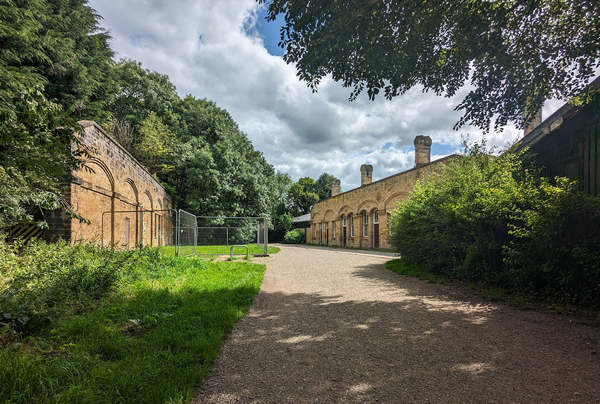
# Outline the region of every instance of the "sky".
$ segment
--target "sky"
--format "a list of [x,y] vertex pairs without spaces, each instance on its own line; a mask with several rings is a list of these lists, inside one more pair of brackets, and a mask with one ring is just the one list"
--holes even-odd
[[[461,115],[453,110],[466,93],[465,89],[452,98],[438,97],[415,88],[389,102],[382,97],[371,102],[365,95],[353,102],[347,101],[351,90],[329,79],[323,81],[318,92],[314,93],[296,77],[296,69],[282,60],[283,49],[278,48],[280,21],[266,22],[264,8],[254,0],[130,0],[126,1],[90,0],[90,4],[103,17],[102,26],[112,34],[111,44],[117,59],[130,58],[142,62],[144,67],[168,75],[182,97],[188,94],[214,101],[229,112],[254,145],[277,170],[289,174],[294,180],[306,176],[316,178],[325,171],[341,179],[342,189],[346,191],[360,185],[360,165],[365,163],[374,165],[373,180],[377,180],[415,166],[413,140],[418,134],[432,137],[432,160],[460,151],[463,139],[479,140],[483,136],[480,130],[466,126],[455,132],[452,128]],[[522,132],[510,126],[501,133],[489,133],[486,137],[488,144],[502,148],[518,139]],[[562,104],[553,100],[544,107],[544,116],[548,116]]]

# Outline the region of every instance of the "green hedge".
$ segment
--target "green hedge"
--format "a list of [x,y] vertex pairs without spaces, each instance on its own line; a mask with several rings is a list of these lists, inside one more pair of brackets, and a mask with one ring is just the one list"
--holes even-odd
[[481,147],[475,147],[464,157],[455,159],[417,184],[408,199],[399,205],[392,215],[392,243],[407,262],[418,265],[435,274],[457,279],[480,282],[509,290],[580,305],[600,305],[600,200],[580,193],[576,183],[564,178],[549,179],[540,176],[538,170],[526,168],[523,162],[523,153],[508,152],[497,158],[484,153]]
[[284,237],[284,243],[291,244],[300,244],[305,242],[305,233],[302,231],[298,229],[294,229],[287,232]]

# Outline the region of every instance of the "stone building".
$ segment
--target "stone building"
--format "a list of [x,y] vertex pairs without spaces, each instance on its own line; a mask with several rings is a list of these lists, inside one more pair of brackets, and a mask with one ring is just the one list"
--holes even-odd
[[141,244],[145,246],[156,246],[172,244],[173,234],[172,203],[164,188],[158,182],[128,151],[109,135],[97,123],[90,121],[80,121],[83,131],[77,136],[89,154],[82,168],[72,173],[72,182],[66,187],[65,198],[73,209],[90,222],[86,223],[66,217],[64,212],[55,212],[48,218],[49,230],[46,234],[47,238],[55,240],[60,238],[74,242],[91,242],[123,249],[132,248]]
[[406,199],[416,182],[420,178],[438,164],[446,162],[455,155],[450,156],[430,162],[431,137],[426,136],[417,136],[414,141],[415,149],[415,167],[405,171],[374,182],[372,181],[373,167],[369,165],[362,165],[360,169],[361,175],[361,187],[341,193],[339,179],[332,186],[332,196],[316,203],[311,210],[310,221],[310,226],[307,230],[306,239],[308,244],[348,247],[384,249],[391,248],[388,238],[388,226],[390,214],[399,202]]

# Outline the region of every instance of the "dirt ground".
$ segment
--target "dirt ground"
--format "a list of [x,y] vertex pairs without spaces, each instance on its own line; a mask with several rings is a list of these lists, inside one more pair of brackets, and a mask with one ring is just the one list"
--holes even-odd
[[580,324],[569,317],[519,310],[476,300],[449,286],[433,284],[395,274],[383,267],[389,256],[366,252],[330,250],[305,246],[283,246],[281,252],[266,259],[267,267],[263,286],[247,317],[238,323],[222,349],[219,359],[196,397],[197,403],[402,402],[465,403],[469,402],[580,403],[600,402],[600,329]]

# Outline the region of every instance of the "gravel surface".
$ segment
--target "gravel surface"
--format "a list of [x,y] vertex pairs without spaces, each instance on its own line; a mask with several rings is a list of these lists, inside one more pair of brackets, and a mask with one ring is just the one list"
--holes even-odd
[[476,300],[449,286],[438,285],[399,275],[385,269],[382,265],[391,257],[375,254],[313,248],[305,246],[283,246],[281,252],[265,259],[267,270],[262,288],[247,317],[238,323],[222,349],[219,359],[198,394],[195,403],[392,402],[525,402],[529,403],[572,402],[577,403],[600,402],[600,330],[580,324],[568,317],[523,311]]

